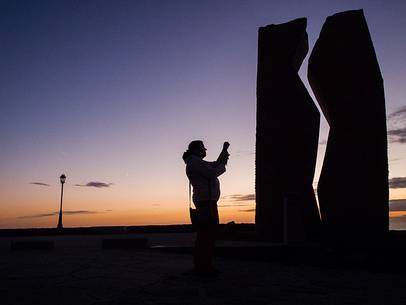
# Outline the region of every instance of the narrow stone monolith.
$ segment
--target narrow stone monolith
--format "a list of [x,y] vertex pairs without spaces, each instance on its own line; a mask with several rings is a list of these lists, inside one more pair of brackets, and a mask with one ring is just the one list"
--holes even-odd
[[326,230],[326,240],[338,243],[361,243],[379,240],[388,230],[388,175],[386,114],[383,81],[366,21],[362,9],[338,13],[327,18],[309,59],[308,78],[320,106],[330,126],[328,141],[322,170],[318,185],[318,194],[322,220]]
[[[298,74],[301,65],[308,51],[308,40],[306,30],[307,18],[301,18],[283,24],[266,26],[259,28],[257,80],[257,119],[256,142],[256,225],[258,232],[273,241],[280,242],[284,241],[284,219],[300,219],[300,221],[285,221],[289,226],[289,233],[293,230],[304,232],[305,240],[315,239],[319,233],[320,221],[318,210],[312,184],[314,173],[317,153],[320,115],[309,94]],[[295,212],[297,217],[289,217]]]

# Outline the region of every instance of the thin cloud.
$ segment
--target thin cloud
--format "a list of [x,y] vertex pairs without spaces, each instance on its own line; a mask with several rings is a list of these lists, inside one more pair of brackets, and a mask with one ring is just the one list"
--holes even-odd
[[389,130],[388,131],[387,133],[392,143],[399,143],[403,144],[406,143],[406,127],[402,128]]
[[392,113],[388,116],[388,134],[390,142],[395,143],[399,143],[403,144],[406,143],[406,106],[402,106],[396,111]]
[[406,177],[397,177],[389,179],[389,187],[393,189],[406,188]]
[[70,215],[85,214],[97,214],[101,212],[96,211],[80,210],[76,211],[66,211],[62,213]]
[[405,211],[406,213],[406,199],[397,199],[395,200],[390,200],[389,203],[389,211],[393,212],[396,211]]
[[255,208],[251,208],[249,209],[244,209],[238,211],[240,212],[254,212],[257,210]]
[[31,184],[41,186],[45,186],[49,187],[50,185],[46,183],[40,182],[32,182],[28,183]]
[[[63,211],[63,214],[66,215],[71,215],[90,214],[95,214],[107,212],[112,210],[106,210],[103,212],[98,211],[82,210],[73,210],[71,211]],[[52,212],[48,213],[39,214],[24,216],[18,217],[19,219],[36,218],[51,217],[59,214],[59,212]]]
[[227,200],[236,201],[254,201],[255,199],[255,194],[234,194],[232,195],[231,195],[223,197],[223,199]]
[[91,181],[85,184],[75,184],[75,186],[86,187],[104,188],[107,188],[114,184],[112,183],[108,183],[96,181]]
[[401,106],[403,107],[397,108],[399,109],[389,115],[388,118],[389,119],[406,119],[406,106]]
[[34,218],[38,218],[54,216],[58,214],[58,212],[51,212],[53,213],[38,214],[34,215],[22,216],[18,217],[19,219]]

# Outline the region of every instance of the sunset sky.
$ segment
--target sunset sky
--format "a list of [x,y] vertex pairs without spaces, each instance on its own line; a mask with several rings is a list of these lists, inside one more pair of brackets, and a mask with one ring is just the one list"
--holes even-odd
[[[271,1],[141,1],[37,1],[1,0],[0,6],[0,228],[56,227],[60,196],[59,176],[63,173],[67,176],[64,200],[64,226],[124,225],[188,223],[188,184],[181,156],[190,140],[203,139],[208,149],[208,160],[216,158],[224,141],[229,141],[231,155],[227,171],[221,179],[223,196],[219,203],[221,221],[254,222],[254,182],[257,40],[258,27],[273,23],[282,23],[298,17],[307,17],[310,51],[314,45],[326,17],[340,11],[363,8],[369,27],[384,80],[389,132],[389,145],[391,228],[406,230],[406,1],[324,1],[281,0]],[[328,133],[327,123],[322,118],[318,159],[315,182],[318,180]],[[307,56],[299,74],[312,95],[307,78]]]

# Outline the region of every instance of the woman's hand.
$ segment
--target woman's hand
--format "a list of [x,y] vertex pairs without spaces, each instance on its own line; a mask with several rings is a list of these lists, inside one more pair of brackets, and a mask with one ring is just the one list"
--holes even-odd
[[218,160],[222,163],[224,164],[228,164],[227,163],[230,155],[227,150],[228,149],[230,145],[229,142],[224,142],[222,152],[221,152]]

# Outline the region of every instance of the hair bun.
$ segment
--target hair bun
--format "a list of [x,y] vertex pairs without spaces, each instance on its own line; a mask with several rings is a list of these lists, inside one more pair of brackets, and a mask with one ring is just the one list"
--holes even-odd
[[183,153],[182,158],[184,160],[185,164],[189,158],[190,158],[192,154],[190,150],[189,149]]

